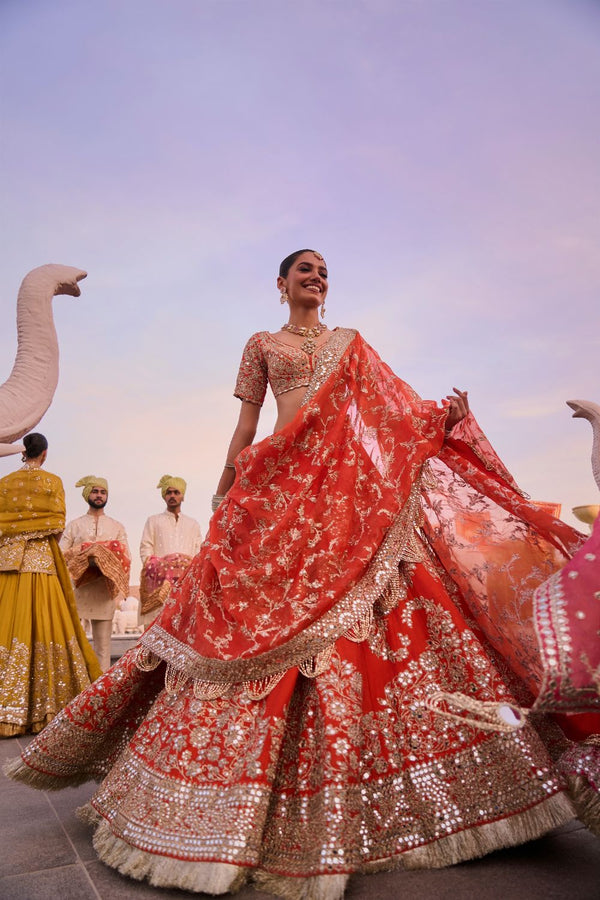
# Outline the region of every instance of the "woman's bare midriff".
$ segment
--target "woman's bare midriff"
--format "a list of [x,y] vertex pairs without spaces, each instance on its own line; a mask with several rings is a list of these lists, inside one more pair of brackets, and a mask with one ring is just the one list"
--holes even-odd
[[278,415],[274,430],[276,432],[282,429],[293,420],[299,410],[307,389],[303,386],[287,391],[276,398]]

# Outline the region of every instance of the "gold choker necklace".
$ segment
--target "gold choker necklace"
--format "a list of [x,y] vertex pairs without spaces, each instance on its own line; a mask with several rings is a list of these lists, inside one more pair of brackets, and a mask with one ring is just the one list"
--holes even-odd
[[298,326],[291,324],[284,324],[280,329],[305,338],[300,349],[309,355],[313,354],[316,348],[316,341],[327,328],[326,324],[320,323],[312,327],[302,326]]

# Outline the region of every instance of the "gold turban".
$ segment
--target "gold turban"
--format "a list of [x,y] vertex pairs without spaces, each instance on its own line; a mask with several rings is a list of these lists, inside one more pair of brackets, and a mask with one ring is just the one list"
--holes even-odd
[[170,475],[163,475],[156,487],[161,490],[162,497],[165,498],[166,492],[170,487],[180,491],[183,497],[185,493],[187,485],[185,480],[182,478]]
[[94,487],[99,487],[104,488],[108,493],[108,483],[106,479],[92,475],[81,478],[76,484],[75,487],[83,487],[82,494],[83,498],[87,501],[91,492]]

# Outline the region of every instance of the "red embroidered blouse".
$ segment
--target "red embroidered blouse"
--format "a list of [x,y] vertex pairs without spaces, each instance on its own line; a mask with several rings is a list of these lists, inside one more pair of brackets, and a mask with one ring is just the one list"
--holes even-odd
[[311,357],[299,348],[284,343],[276,339],[268,331],[262,331],[251,336],[244,349],[236,383],[234,395],[240,399],[259,405],[263,404],[268,382],[275,397],[299,387],[307,387],[313,374],[316,359],[326,343],[319,347]]

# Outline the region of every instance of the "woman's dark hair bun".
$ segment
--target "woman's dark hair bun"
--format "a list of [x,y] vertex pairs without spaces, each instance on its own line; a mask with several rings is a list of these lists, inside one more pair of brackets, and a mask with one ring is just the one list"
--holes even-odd
[[39,456],[42,452],[48,448],[48,442],[45,436],[40,433],[29,433],[23,439],[23,443],[25,447],[25,456],[29,459],[33,459]]

